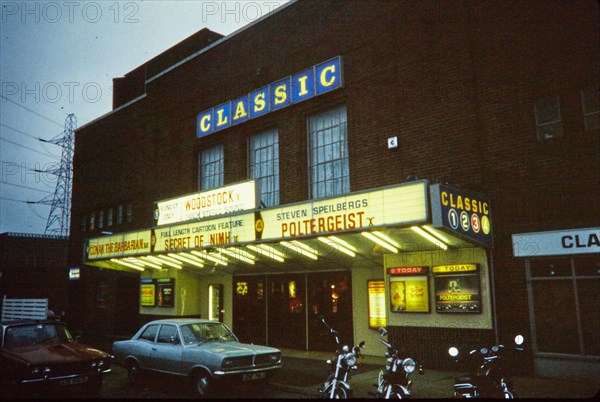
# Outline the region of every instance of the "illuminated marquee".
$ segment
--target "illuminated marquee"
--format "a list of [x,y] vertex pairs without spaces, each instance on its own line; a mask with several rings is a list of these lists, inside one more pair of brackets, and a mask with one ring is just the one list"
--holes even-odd
[[95,238],[88,241],[87,252],[87,260],[93,260],[131,256],[150,253],[151,249],[151,230],[139,231],[114,235]]
[[236,243],[253,241],[255,239],[254,218],[254,213],[248,213],[239,215],[217,219],[206,220],[179,225],[163,227],[154,229],[152,237],[154,245],[153,252],[189,250],[209,246],[226,246]]
[[485,195],[454,188],[440,184],[430,185],[432,219],[432,223],[435,228],[443,228],[461,236],[474,241],[486,247],[493,247],[493,235],[490,203],[489,198]]
[[357,230],[386,225],[425,222],[427,217],[425,182],[418,182],[369,192],[359,193],[333,198],[292,205],[281,208],[276,208],[260,211],[263,223],[261,233],[262,239],[281,239]]
[[180,197],[162,201],[155,202],[154,221],[155,225],[158,226],[187,221],[196,220],[218,215],[222,215],[241,211],[252,210],[257,207],[257,200],[255,180],[244,182],[202,192],[190,194]]
[[334,90],[342,86],[342,64],[341,57],[339,56],[325,62],[318,64],[299,73],[286,77],[234,100],[229,101],[198,114],[197,119],[197,137],[200,138],[227,128],[261,116],[288,106]]

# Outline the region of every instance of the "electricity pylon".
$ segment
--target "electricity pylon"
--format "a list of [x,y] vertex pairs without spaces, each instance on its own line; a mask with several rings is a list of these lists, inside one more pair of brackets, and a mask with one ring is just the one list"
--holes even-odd
[[50,204],[51,206],[45,230],[45,235],[50,235],[69,236],[70,226],[71,199],[74,145],[74,130],[78,124],[75,115],[71,113],[66,118],[64,132],[60,135],[50,140],[39,140],[54,144],[62,147],[61,161],[58,169],[47,170],[47,172],[58,176],[55,191],[51,200],[48,196],[37,203]]

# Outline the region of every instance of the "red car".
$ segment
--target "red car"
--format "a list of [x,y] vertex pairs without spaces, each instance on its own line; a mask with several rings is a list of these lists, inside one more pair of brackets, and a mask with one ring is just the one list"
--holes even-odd
[[0,396],[5,397],[13,396],[36,390],[41,391],[49,389],[76,386],[85,387],[87,392],[96,393],[101,389],[104,374],[110,372],[111,356],[104,352],[76,342],[71,335],[64,323],[57,321],[45,320],[43,321],[21,321],[3,322],[0,335]]

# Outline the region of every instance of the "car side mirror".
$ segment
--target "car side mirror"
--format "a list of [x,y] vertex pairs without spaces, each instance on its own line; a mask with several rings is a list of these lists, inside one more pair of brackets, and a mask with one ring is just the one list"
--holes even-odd
[[383,336],[387,335],[387,330],[385,328],[381,327],[379,329],[379,334],[380,332],[381,336]]

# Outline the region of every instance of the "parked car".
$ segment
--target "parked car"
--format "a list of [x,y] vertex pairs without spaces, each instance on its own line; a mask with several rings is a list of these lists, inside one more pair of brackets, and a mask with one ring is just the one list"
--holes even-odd
[[113,342],[113,352],[116,363],[126,368],[130,382],[138,382],[141,370],[147,370],[189,377],[192,381],[194,391],[201,397],[205,397],[214,386],[223,380],[268,382],[269,378],[282,367],[281,350],[265,346],[240,343],[238,339],[226,325],[220,322],[200,319],[180,319],[154,320],[144,325],[130,340]]
[[104,352],[76,342],[63,322],[51,320],[34,321],[30,320],[20,320],[16,321],[3,322],[0,335],[0,361],[1,395],[5,397],[22,394],[31,391],[43,391],[49,389],[76,386],[84,386],[88,392],[97,393],[102,388],[103,375],[110,372],[111,356]]

